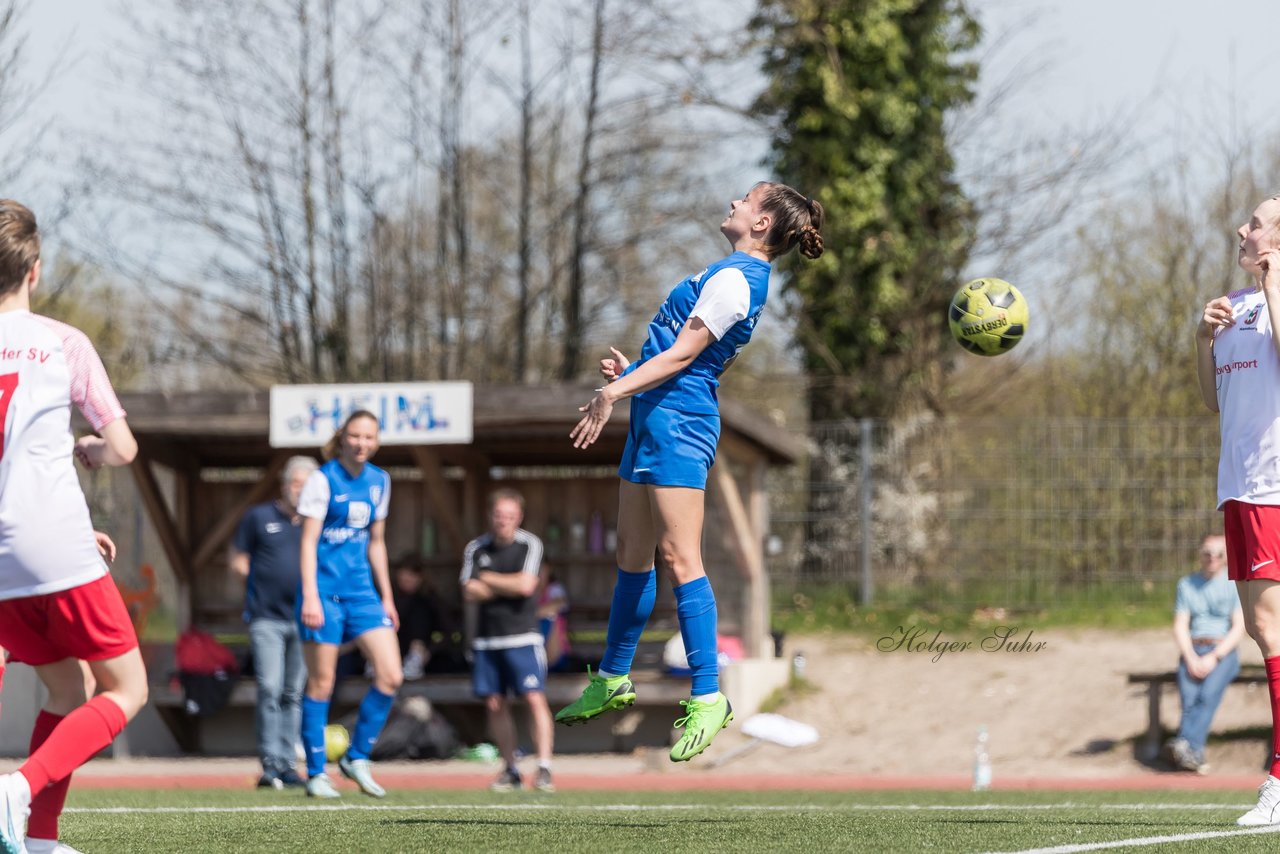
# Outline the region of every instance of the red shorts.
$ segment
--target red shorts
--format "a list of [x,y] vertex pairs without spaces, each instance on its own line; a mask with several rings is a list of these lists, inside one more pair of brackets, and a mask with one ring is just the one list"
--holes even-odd
[[11,660],[34,666],[44,665],[70,658],[94,661],[117,657],[138,646],[136,634],[126,607],[112,578],[108,574],[95,581],[70,589],[49,594],[0,601],[0,646],[9,651]]
[[1231,500],[1223,505],[1224,525],[1228,564],[1228,578],[1235,581],[1262,579],[1280,581],[1280,506],[1252,504]]

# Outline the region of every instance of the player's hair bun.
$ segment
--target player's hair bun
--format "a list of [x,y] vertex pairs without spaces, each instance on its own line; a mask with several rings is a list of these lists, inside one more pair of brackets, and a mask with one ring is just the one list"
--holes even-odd
[[811,225],[805,225],[799,230],[798,241],[799,252],[805,257],[811,259],[817,259],[823,254],[824,245],[821,233]]

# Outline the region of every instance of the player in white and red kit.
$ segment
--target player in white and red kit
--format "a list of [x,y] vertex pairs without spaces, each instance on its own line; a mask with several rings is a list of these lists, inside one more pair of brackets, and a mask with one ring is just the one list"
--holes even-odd
[[1260,646],[1267,673],[1273,719],[1273,752],[1269,776],[1260,788],[1258,805],[1237,820],[1238,825],[1280,824],[1280,197],[1272,197],[1258,206],[1247,223],[1239,228],[1238,264],[1255,278],[1256,285],[1207,302],[1196,332],[1198,382],[1206,407],[1220,414],[1221,447],[1218,474],[1218,506],[1223,511],[1229,577],[1236,581],[1248,633]]
[[[57,842],[57,825],[72,771],[108,745],[147,700],[147,679],[130,617],[94,541],[88,508],[74,469],[73,457],[89,468],[130,463],[138,448],[97,353],[85,335],[75,328],[30,312],[30,297],[40,279],[40,238],[33,213],[14,201],[0,200],[0,599],[0,645],[9,651],[11,659],[34,667],[50,695],[35,723],[29,758],[16,772],[0,777],[0,851],[36,853],[73,850]],[[73,402],[98,434],[73,441],[69,422]],[[79,660],[87,661],[101,693],[87,701]],[[23,840],[27,814],[32,817]]]

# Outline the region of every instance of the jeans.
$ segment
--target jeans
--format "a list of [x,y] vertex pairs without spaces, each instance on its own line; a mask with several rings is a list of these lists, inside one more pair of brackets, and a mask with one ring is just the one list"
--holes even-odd
[[[1187,671],[1185,662],[1180,660],[1177,672],[1177,682],[1181,698],[1182,714],[1178,737],[1185,739],[1197,756],[1203,759],[1205,746],[1213,717],[1229,684],[1239,673],[1240,665],[1237,653],[1234,649],[1202,680],[1195,680]],[[1198,655],[1205,655],[1214,648],[1215,643],[1196,643],[1193,648]]]
[[294,768],[296,760],[295,747],[300,737],[301,725],[301,698],[307,677],[297,625],[293,620],[254,619],[248,627],[257,685],[257,702],[256,717],[259,754],[265,773],[279,774]]

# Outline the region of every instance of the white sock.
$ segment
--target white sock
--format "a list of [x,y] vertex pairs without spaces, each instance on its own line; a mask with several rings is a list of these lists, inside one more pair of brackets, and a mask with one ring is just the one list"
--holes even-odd
[[47,854],[54,851],[58,844],[58,840],[48,840],[31,837],[27,837],[25,841],[26,850],[32,854]]
[[614,678],[618,674],[614,674],[604,670],[597,670],[595,674],[597,676],[604,679]]
[[692,700],[703,703],[711,703],[716,701],[720,696],[720,692],[717,692],[710,694],[695,696],[690,697]]
[[550,759],[542,760],[544,759],[538,759],[538,768],[544,770],[551,771],[551,764],[552,764]]

